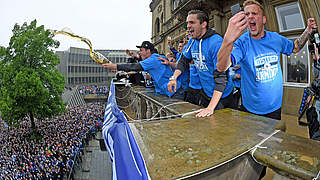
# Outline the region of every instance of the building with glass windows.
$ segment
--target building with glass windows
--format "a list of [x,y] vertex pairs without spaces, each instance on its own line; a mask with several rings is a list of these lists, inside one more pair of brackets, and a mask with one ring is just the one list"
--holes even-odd
[[[99,64],[92,59],[89,55],[89,49],[78,48],[74,47],[70,47],[68,51],[57,51],[56,53],[60,58],[60,63],[57,67],[60,72],[62,73],[66,80],[66,86],[85,85],[102,85],[106,86],[115,75],[115,72],[105,69]],[[127,58],[129,57],[124,50],[95,50],[102,54],[114,63],[123,63],[127,62]]]
[[[152,40],[159,52],[165,54],[170,51],[167,42],[169,38],[176,48],[177,43],[185,37],[186,29],[185,21],[189,10],[196,9],[201,9],[209,14],[209,27],[214,28],[214,30],[223,36],[226,31],[229,19],[232,18],[231,7],[239,2],[242,7],[244,0],[227,0],[223,1],[219,0],[153,0],[150,4],[152,15]],[[320,0],[257,0],[264,6],[265,14],[267,21],[265,25],[265,29],[271,31],[276,32],[290,39],[295,40],[303,32],[306,27],[308,17],[314,17],[318,25],[318,30],[320,33]],[[284,90],[282,112],[288,114],[297,115],[304,89],[304,87],[310,86],[313,78],[311,69],[312,65],[312,57],[308,50],[307,43],[298,54],[293,54],[289,56],[283,55],[280,61],[282,67]]]

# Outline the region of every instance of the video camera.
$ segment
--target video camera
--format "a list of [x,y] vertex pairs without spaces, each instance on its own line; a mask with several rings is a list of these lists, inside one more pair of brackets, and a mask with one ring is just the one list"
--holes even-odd
[[148,78],[148,73],[144,71],[139,72],[131,74],[128,73],[123,71],[118,71],[115,76],[115,81],[122,82],[127,82],[131,84],[144,86],[147,87],[154,87],[154,83],[153,80]]
[[308,108],[310,108],[310,105],[312,105],[314,99],[319,99],[320,97],[320,81],[319,79],[317,80],[313,80],[311,86],[312,87],[308,87],[304,88],[304,93],[301,102],[300,107],[298,111],[299,117],[298,116],[299,124],[299,125],[303,125],[303,122],[300,122],[300,120]]
[[119,81],[122,79],[128,79],[128,77],[129,77],[127,73],[123,71],[118,71],[115,76],[117,77],[115,78]]
[[314,44],[313,46],[314,42],[319,50],[320,48],[320,39],[319,34],[317,29],[313,29],[309,39],[311,44],[309,45],[308,46],[309,52],[313,54],[315,53]]

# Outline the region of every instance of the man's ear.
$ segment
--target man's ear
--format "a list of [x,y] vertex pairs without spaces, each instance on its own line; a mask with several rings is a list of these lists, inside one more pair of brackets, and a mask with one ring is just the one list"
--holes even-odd
[[152,53],[150,49],[146,49],[147,52],[150,56]]
[[263,23],[265,26],[266,22],[266,16],[263,16]]
[[202,28],[204,28],[205,29],[208,25],[209,24],[205,21],[201,24]]

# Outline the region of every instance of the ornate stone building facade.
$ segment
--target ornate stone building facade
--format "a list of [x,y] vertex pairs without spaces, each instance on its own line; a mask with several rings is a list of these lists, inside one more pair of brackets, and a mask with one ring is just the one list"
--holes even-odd
[[[198,9],[208,12],[210,21],[209,26],[214,29],[223,36],[227,28],[228,22],[232,15],[230,10],[232,6],[238,3],[242,6],[244,0],[227,0],[223,1],[219,0],[152,0],[150,7],[152,14],[152,41],[160,52],[164,54],[170,50],[167,44],[168,38],[171,39],[176,48],[178,41],[183,39],[185,35],[186,29],[185,21],[189,10]],[[257,0],[265,7],[265,14],[267,21],[265,28],[270,31],[274,31],[290,39],[294,40],[304,31],[309,17],[314,17],[319,27],[320,23],[320,0]],[[312,64],[312,58],[306,45],[298,54],[293,54],[290,56],[282,56],[281,61],[284,84],[284,90],[283,105],[282,112],[290,114],[297,114],[303,92],[303,88],[309,86],[313,78],[311,70]]]

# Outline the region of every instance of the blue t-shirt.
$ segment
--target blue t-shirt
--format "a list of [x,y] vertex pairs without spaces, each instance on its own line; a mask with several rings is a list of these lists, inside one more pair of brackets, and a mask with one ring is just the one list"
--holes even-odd
[[[190,76],[189,81],[189,87],[191,87],[191,88],[200,90],[203,87],[201,87],[199,75],[196,68],[195,67],[193,62],[189,64],[189,72],[190,70],[189,75],[190,73],[189,78]],[[190,46],[194,43],[190,41],[195,41],[191,39],[188,41],[190,42],[188,45],[184,46],[184,48],[182,52],[187,51],[188,51],[188,49],[184,49],[188,47],[190,48]]]
[[196,68],[195,67],[193,63],[191,64],[189,64],[190,74],[189,88],[190,86],[191,88],[200,90],[203,87],[201,87],[199,75]]
[[[180,59],[181,53],[178,52],[180,51],[178,51],[174,48],[170,49],[172,52],[174,56],[178,61],[179,57]],[[183,50],[182,49],[182,51],[183,51]]]
[[[183,55],[187,58],[193,60],[194,66],[196,68],[196,72],[191,73],[197,73],[199,79],[199,83],[208,97],[212,97],[215,86],[214,78],[213,73],[217,68],[216,64],[217,62],[217,54],[221,46],[223,39],[220,35],[217,34],[201,40],[196,40],[190,39],[188,43],[187,47],[185,51],[183,51]],[[222,95],[222,98],[227,97],[232,91],[233,87],[231,78],[229,76],[227,85]],[[192,81],[192,77],[190,75],[190,82]],[[190,74],[193,76],[196,74]],[[197,89],[199,88],[194,88]]]
[[[241,79],[236,78],[236,79],[233,80],[234,87],[239,88],[241,87]],[[241,76],[241,68],[240,68],[236,70],[235,73],[236,74],[240,74]]]
[[[189,85],[190,71],[189,69],[185,69],[179,77],[180,77],[182,88],[183,86],[184,91],[187,91]],[[174,56],[178,57],[177,62],[178,64],[181,58],[181,53],[178,53]],[[185,45],[182,51],[183,52],[186,47]]]
[[292,53],[294,46],[293,42],[275,32],[265,31],[265,36],[257,40],[252,38],[248,32],[243,34],[234,44],[234,47],[232,53],[232,58],[241,65],[241,89],[243,105],[247,110],[256,114],[268,114],[280,108],[282,104],[283,86],[282,74],[280,64],[280,52],[289,55]]
[[[165,58],[166,57],[155,53],[151,55],[151,56],[144,60],[139,62],[145,71],[147,71],[150,75],[154,81],[155,88],[156,92],[170,97],[175,93],[170,93],[168,90],[167,85],[169,81],[169,79],[173,74],[173,72],[169,66],[160,63],[163,61],[157,59],[160,57]],[[177,80],[177,91],[181,86],[181,81],[179,77]]]
[[233,84],[235,88],[240,88],[241,80],[241,79],[236,78],[236,74],[240,74],[241,76],[241,68],[240,68],[236,70],[232,69],[234,68],[233,67],[229,68],[229,76],[231,77]]

